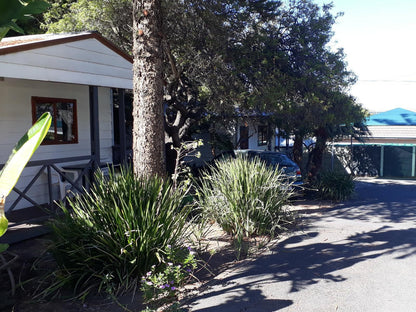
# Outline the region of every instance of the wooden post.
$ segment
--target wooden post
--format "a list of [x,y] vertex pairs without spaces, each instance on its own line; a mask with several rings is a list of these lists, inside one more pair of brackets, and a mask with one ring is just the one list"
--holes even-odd
[[383,177],[384,175],[384,147],[382,144],[380,154],[380,177]]
[[119,131],[120,154],[120,164],[123,165],[127,163],[127,153],[126,148],[127,150],[126,137],[126,128],[125,107],[125,90],[123,89],[117,89],[119,107],[118,111]]
[[99,125],[98,102],[98,86],[89,86],[90,121],[90,128],[91,150],[91,154],[93,162],[93,168],[94,170],[98,168],[100,163],[100,152],[99,129]]
[[47,168],[48,187],[49,199],[49,205],[52,205],[53,201],[53,196],[52,179],[51,170],[50,166],[45,167]]

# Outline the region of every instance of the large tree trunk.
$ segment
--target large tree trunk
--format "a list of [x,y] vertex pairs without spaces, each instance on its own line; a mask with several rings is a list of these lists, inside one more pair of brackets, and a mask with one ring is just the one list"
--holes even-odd
[[293,155],[294,159],[293,160],[297,163],[298,167],[304,169],[302,168],[303,162],[303,138],[301,135],[297,134],[295,136],[293,147]]
[[311,182],[315,180],[317,175],[320,170],[322,166],[322,162],[325,149],[328,138],[328,134],[326,129],[323,127],[321,127],[315,131],[316,143],[316,144],[310,155],[310,166],[308,176],[309,181]]
[[166,175],[165,160],[164,122],[163,111],[163,91],[162,68],[163,53],[162,48],[162,25],[161,4],[161,0],[133,0],[133,54],[134,60],[133,69],[134,73],[133,80],[134,101],[133,108],[133,160],[134,172],[139,176],[143,175],[147,176],[156,175],[162,176]]

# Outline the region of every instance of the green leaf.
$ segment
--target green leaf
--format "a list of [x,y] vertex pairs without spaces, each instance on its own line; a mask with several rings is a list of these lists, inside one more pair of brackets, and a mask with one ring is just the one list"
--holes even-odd
[[1,253],[7,250],[9,246],[8,244],[0,244],[0,253]]
[[0,40],[5,37],[5,36],[8,32],[9,31],[9,27],[0,27]]
[[38,14],[42,13],[47,10],[50,5],[44,0],[0,0],[0,40],[6,35],[9,29],[12,29],[23,34],[23,30],[18,26],[17,27],[16,21],[20,21],[25,19],[33,14]]
[[17,18],[20,14],[21,8],[22,10],[22,5],[19,0],[0,0],[0,27],[2,27],[7,24],[12,20]]
[[19,177],[27,163],[46,135],[51,124],[52,117],[51,117],[50,113],[44,113],[38,120],[18,142],[14,148],[6,164],[0,173],[0,196],[6,197],[10,192],[17,182]]
[[7,25],[5,26],[8,27],[12,30],[19,33],[24,34],[24,30],[14,22],[12,21]]
[[40,14],[46,11],[50,6],[51,5],[47,2],[42,0],[33,0],[29,2],[28,3],[22,10],[22,13],[25,14]]
[[7,218],[3,215],[1,216],[0,217],[0,238],[7,230],[8,226],[8,222]]

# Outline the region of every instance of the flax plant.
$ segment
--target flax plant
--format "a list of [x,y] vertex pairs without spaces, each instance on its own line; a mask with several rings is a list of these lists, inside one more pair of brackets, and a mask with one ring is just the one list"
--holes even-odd
[[234,159],[222,160],[217,162],[202,174],[200,185],[198,192],[199,202],[206,216],[215,220],[226,232],[234,237],[241,243],[243,239],[258,235],[270,235],[272,238],[278,229],[283,229],[290,221],[290,217],[285,207],[290,197],[293,193],[291,184],[280,170],[268,167],[260,160],[256,158],[250,160],[245,157],[238,157]]
[[346,200],[350,198],[354,194],[355,188],[354,177],[344,172],[331,171],[327,171],[320,174],[318,181],[318,188],[320,197],[324,199],[328,199],[338,201]]
[[44,289],[38,292],[37,297],[43,297],[53,294],[58,294],[60,289],[68,287],[74,290],[73,295],[80,297],[86,296],[91,290],[118,295],[134,289],[140,286],[141,277],[153,266],[166,261],[164,252],[167,246],[179,247],[183,235],[186,230],[186,220],[190,209],[181,203],[186,191],[180,188],[173,190],[170,183],[158,178],[135,177],[131,170],[124,169],[117,175],[110,169],[110,177],[105,177],[101,174],[96,175],[97,182],[88,193],[69,200],[70,210],[62,204],[63,217],[51,223],[54,240],[50,249],[58,265],[57,270],[48,277],[54,277]]

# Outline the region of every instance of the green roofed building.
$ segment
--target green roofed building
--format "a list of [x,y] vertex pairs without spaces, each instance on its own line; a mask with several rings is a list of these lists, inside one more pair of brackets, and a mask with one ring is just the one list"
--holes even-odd
[[[363,142],[354,141],[349,143],[353,149],[354,157],[358,162],[364,158],[371,163],[371,170],[366,173],[383,177],[391,177],[412,178],[416,178],[416,112],[399,108],[371,115],[367,120],[367,124],[370,134]],[[345,141],[339,145],[348,145]]]

